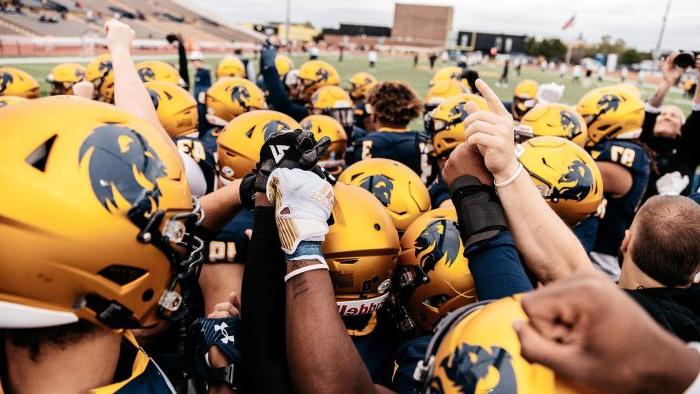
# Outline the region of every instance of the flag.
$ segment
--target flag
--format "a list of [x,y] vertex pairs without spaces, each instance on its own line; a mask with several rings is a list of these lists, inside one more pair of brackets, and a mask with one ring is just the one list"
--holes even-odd
[[574,24],[576,14],[575,13],[572,17],[565,22],[561,29],[564,30],[568,29],[570,27]]

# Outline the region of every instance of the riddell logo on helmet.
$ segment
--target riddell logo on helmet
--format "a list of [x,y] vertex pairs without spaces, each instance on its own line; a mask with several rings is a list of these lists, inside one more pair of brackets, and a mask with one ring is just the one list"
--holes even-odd
[[389,293],[387,293],[381,296],[371,299],[359,300],[355,301],[337,302],[338,311],[341,316],[356,316],[370,314],[378,310],[382,305]]

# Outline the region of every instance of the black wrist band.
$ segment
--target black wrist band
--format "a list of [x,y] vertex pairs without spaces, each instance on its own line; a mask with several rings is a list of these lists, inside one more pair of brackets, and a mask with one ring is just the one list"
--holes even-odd
[[450,186],[450,195],[457,212],[460,235],[466,251],[473,244],[490,238],[507,229],[507,223],[503,209],[493,187],[482,184],[475,176],[460,176]]

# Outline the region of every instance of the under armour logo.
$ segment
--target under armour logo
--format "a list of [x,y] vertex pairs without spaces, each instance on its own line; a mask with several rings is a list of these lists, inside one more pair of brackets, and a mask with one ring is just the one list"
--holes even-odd
[[279,164],[285,153],[289,148],[289,146],[279,145],[271,145],[270,148],[275,161],[275,162]]
[[223,337],[220,339],[223,344],[228,344],[230,341],[232,345],[235,341],[235,339],[233,336],[229,335],[227,331],[228,325],[224,322],[219,325],[215,325],[214,327],[216,332],[217,332],[221,331],[220,335]]

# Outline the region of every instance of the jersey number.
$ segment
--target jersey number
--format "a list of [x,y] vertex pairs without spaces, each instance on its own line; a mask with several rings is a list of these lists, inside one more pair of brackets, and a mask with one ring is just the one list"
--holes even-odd
[[235,242],[214,241],[209,242],[209,263],[216,263],[225,261],[228,262],[234,262],[235,257],[237,252]]
[[177,140],[177,147],[179,151],[191,157],[194,161],[198,163],[206,159],[206,152],[201,142],[186,139]]
[[371,152],[373,141],[369,140],[366,140],[362,142],[362,153],[361,158],[363,159],[367,159],[372,157]]
[[620,146],[611,146],[611,159],[613,162],[617,162],[623,165],[628,167],[632,167],[634,160],[635,156],[635,152],[633,149],[627,148]]

